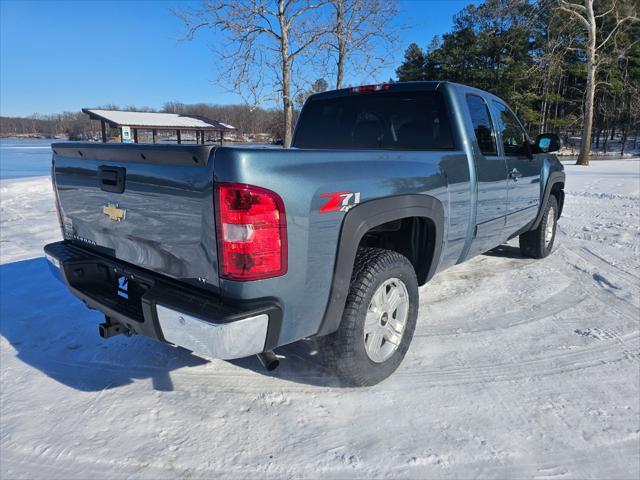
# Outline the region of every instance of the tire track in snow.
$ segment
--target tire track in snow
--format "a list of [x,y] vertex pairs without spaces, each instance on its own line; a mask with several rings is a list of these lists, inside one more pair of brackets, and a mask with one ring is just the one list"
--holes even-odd
[[427,323],[415,333],[414,338],[473,334],[515,327],[538,321],[560,314],[570,308],[574,308],[590,298],[586,292],[576,292],[570,285],[562,290],[545,299],[543,303],[520,309],[508,311],[491,317],[491,325],[475,328],[465,328],[464,324],[455,322],[432,324]]
[[[640,363],[640,358],[636,355],[629,355],[626,344],[640,340],[640,332],[633,332],[625,336],[618,335],[608,341],[594,341],[587,347],[577,347],[561,352],[515,363],[495,363],[442,369],[424,366],[411,365],[412,369],[402,368],[393,375],[412,378],[413,388],[506,381],[543,377],[620,362]],[[305,365],[289,364],[286,376],[276,373],[268,375],[238,368],[236,372],[229,372],[225,367],[225,363],[218,365],[224,371],[218,371],[208,368],[204,371],[177,370],[171,371],[171,378],[174,383],[183,383],[191,388],[208,389],[209,385],[216,392],[251,391],[262,392],[265,388],[293,392],[336,391],[330,386],[315,386],[306,384],[313,380],[330,379],[328,375],[324,374],[320,366],[315,366],[313,375],[296,375],[296,371],[305,370]],[[58,377],[70,373],[77,379],[80,374],[86,378],[92,378],[96,375],[101,375],[106,378],[135,377],[148,378],[160,373],[168,373],[165,369],[154,367],[126,366],[101,363],[88,362],[84,363],[64,362],[52,360],[45,372]],[[422,380],[415,383],[416,377]]]
[[[614,278],[624,291],[632,291],[638,287],[634,276],[630,279],[620,269],[598,256],[582,248],[563,247],[557,250],[546,262],[554,260],[553,269],[549,274],[555,277],[564,276],[566,285],[562,290],[542,299],[537,299],[534,304],[528,303],[520,304],[518,309],[494,315],[487,319],[488,325],[480,327],[469,327],[463,322],[433,323],[427,318],[420,318],[415,336],[416,338],[480,333],[520,326],[530,323],[544,320],[561,314],[570,309],[577,309],[586,301],[596,301],[608,309],[614,309],[618,314],[630,319],[638,319],[637,307],[625,299],[619,297],[611,298],[611,284],[607,285],[608,277]],[[597,261],[607,268],[596,269],[593,274],[585,269],[594,265],[590,260]],[[445,298],[439,300],[439,303],[456,303],[457,299]],[[526,269],[518,269],[516,275],[526,279]],[[539,266],[537,261],[531,259],[529,265],[533,267]],[[532,290],[539,288],[535,283],[528,286]],[[575,263],[574,259],[579,259],[582,267]],[[596,310],[595,306],[590,306],[589,310]],[[587,275],[592,277],[587,279],[582,278]],[[491,270],[490,275],[496,273]],[[580,271],[577,275],[575,269]]]

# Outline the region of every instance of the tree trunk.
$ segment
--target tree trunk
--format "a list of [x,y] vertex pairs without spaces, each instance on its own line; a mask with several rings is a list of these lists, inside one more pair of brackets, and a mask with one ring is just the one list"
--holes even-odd
[[290,65],[286,70],[286,75],[283,79],[283,87],[285,92],[283,96],[284,118],[284,134],[283,145],[286,149],[291,146],[292,136],[292,122],[293,114],[292,103],[290,97]]
[[283,114],[284,132],[283,145],[286,149],[290,147],[292,138],[292,114],[291,87],[291,60],[288,49],[288,34],[289,34],[287,22],[285,16],[285,0],[278,0],[278,14],[281,32],[280,45],[280,49],[282,65],[282,86]]
[[589,160],[592,132],[595,89],[596,65],[596,21],[593,10],[593,0],[586,0],[587,18],[589,26],[588,33],[587,62],[587,81],[584,105],[582,138],[580,152],[576,164],[585,166],[589,165]]
[[342,88],[344,76],[344,65],[346,54],[346,48],[344,34],[345,36],[343,21],[343,0],[337,0],[335,7],[336,9],[336,36],[338,52],[337,53],[337,66],[336,89]]
[[555,104],[554,121],[555,127],[554,132],[557,128],[557,123],[559,108],[559,103],[560,103],[558,99],[561,98],[561,90],[563,78],[561,74],[558,82],[558,86]]
[[539,129],[539,134],[543,134],[546,130],[545,129],[547,105],[546,93],[545,92],[544,97],[543,104],[541,109],[542,111],[542,117]]

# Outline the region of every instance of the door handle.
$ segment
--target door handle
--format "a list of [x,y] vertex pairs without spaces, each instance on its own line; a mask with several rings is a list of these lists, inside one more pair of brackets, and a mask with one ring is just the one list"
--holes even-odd
[[118,193],[123,193],[125,188],[126,169],[123,167],[100,166],[97,173],[99,186],[104,191]]
[[522,177],[522,173],[520,172],[515,168],[509,173],[509,177],[515,181],[516,181],[516,183],[518,178]]

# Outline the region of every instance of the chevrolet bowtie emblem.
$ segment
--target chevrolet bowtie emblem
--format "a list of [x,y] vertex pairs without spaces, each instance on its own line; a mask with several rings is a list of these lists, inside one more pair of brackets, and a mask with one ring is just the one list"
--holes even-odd
[[126,209],[119,208],[117,204],[108,204],[102,208],[102,212],[109,217],[112,221],[120,221],[125,220],[126,216]]

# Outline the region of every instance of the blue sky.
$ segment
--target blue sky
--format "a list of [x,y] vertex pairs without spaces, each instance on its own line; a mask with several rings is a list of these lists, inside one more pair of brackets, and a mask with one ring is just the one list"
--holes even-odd
[[[216,76],[210,39],[204,32],[192,42],[179,41],[184,31],[179,20],[172,15],[171,10],[189,5],[187,1],[113,1],[107,0],[39,1],[0,0],[0,114],[7,116],[56,113],[107,104],[145,106],[159,109],[165,101],[221,103],[240,103],[240,98],[213,83]],[[401,48],[397,51],[395,65],[399,64],[406,47],[412,40],[426,47],[434,35],[449,31],[453,15],[472,0],[400,0],[402,12],[398,21],[409,26],[401,32]],[[379,79],[394,77],[394,67],[380,73]]]

